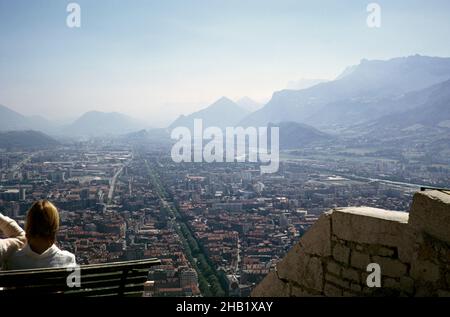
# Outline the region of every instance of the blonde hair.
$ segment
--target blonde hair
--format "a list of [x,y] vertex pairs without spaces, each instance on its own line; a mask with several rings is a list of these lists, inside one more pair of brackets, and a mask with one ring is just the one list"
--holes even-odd
[[29,210],[27,214],[25,229],[27,237],[37,237],[51,239],[56,240],[56,234],[59,229],[59,214],[57,208],[50,202],[46,200],[40,200],[35,202]]

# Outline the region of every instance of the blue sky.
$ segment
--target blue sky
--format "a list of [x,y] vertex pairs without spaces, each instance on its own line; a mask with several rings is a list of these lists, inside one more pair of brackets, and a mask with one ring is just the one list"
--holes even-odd
[[[180,113],[190,113],[225,95],[235,99],[245,96],[258,100],[268,99],[274,91],[285,88],[289,82],[304,78],[333,79],[347,66],[359,63],[362,58],[381,59],[418,54],[436,56],[450,56],[450,1],[442,0],[419,1],[415,0],[379,1],[382,11],[382,24],[380,29],[368,29],[366,6],[373,1],[354,0],[350,1],[252,0],[85,0],[74,1],[54,0],[0,0],[0,103],[24,114],[41,114],[50,118],[74,117],[87,110],[118,111],[157,122],[169,121]],[[81,28],[73,29],[66,27],[66,5],[76,1],[81,7]]]

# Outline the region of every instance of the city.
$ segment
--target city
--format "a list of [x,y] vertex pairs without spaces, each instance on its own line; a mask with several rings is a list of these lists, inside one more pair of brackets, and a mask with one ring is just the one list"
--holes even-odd
[[[378,157],[374,159],[344,159],[336,155],[328,148],[326,152],[316,148],[281,152],[282,160],[277,174],[261,174],[257,163],[174,163],[170,156],[170,144],[124,142],[119,139],[101,139],[101,140],[62,145],[55,148],[24,151],[5,151],[0,153],[1,173],[0,202],[3,213],[19,221],[23,225],[26,212],[34,200],[49,199],[59,208],[62,226],[58,236],[59,246],[76,254],[78,264],[87,264],[153,258],[160,258],[163,263],[150,272],[149,279],[155,280],[155,296],[249,296],[252,290],[275,266],[317,219],[322,213],[339,206],[369,206],[393,210],[408,210],[412,195],[420,185],[408,182],[413,181],[428,185],[441,184],[450,173],[449,169],[417,169],[417,162],[411,163]],[[339,148],[336,153],[346,150]]]

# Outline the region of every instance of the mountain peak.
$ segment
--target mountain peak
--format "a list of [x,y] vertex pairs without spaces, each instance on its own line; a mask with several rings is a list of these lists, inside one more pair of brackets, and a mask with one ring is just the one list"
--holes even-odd
[[104,135],[114,135],[127,133],[143,129],[146,125],[124,114],[115,112],[88,111],[82,115],[70,125],[66,127],[65,132],[71,135],[95,136]]
[[215,103],[226,103],[224,102],[230,103],[228,102],[235,103],[232,100],[225,96],[223,96],[219,98]]
[[236,103],[245,102],[256,102],[250,98],[251,97],[245,96],[241,98],[236,101]]
[[206,108],[204,110],[215,107],[233,107],[238,106],[236,103],[229,98],[227,97],[223,96],[217,100],[212,104]]
[[229,98],[225,97],[221,97],[216,101],[214,103],[203,109],[186,116],[181,116],[174,121],[169,127],[169,129],[181,126],[188,127],[192,127],[194,119],[202,119],[204,126],[211,126],[223,128],[225,127],[234,126],[248,114],[249,112],[241,107]]

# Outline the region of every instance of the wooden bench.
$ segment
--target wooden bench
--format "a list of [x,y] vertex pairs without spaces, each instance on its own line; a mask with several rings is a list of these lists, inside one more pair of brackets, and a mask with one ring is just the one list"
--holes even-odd
[[76,272],[74,268],[70,269],[66,268],[51,268],[26,270],[4,271],[0,271],[0,296],[11,295],[47,295],[51,294],[69,296],[142,296],[145,281],[147,281],[149,269],[156,265],[161,265],[160,260],[153,258],[149,259],[101,264],[83,265],[79,266],[80,287],[75,286],[70,287],[68,281],[75,281],[71,276]]

